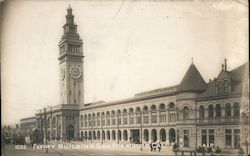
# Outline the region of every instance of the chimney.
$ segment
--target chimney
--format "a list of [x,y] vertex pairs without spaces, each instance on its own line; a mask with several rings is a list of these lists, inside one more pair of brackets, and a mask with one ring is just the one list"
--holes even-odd
[[227,71],[227,59],[224,59],[225,65],[225,71]]
[[224,70],[224,64],[222,64],[222,70]]

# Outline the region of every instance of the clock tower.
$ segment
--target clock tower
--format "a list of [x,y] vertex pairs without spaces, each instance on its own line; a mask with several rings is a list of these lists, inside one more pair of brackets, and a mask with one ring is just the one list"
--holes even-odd
[[72,13],[72,9],[70,6],[67,8],[66,23],[63,27],[64,31],[61,40],[59,43],[59,58],[58,56],[60,71],[60,104],[79,104],[77,105],[83,104],[83,58],[84,58],[82,46],[83,46],[83,42],[78,33],[77,32],[77,25],[74,24],[74,17]]

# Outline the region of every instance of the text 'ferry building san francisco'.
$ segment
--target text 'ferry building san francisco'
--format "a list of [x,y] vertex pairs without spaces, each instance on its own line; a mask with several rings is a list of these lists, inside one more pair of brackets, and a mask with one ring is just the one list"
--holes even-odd
[[206,83],[193,62],[192,62],[182,80],[179,84],[171,87],[161,88],[136,94],[134,97],[119,101],[107,102],[102,101],[91,103],[84,103],[84,71],[83,67],[84,61],[83,48],[83,42],[77,32],[77,25],[75,25],[71,7],[67,8],[66,23],[63,27],[64,31],[59,46],[60,89],[60,104],[49,108],[43,109],[36,114],[34,118],[21,119],[21,128],[25,129],[29,122],[34,119],[36,128],[47,134],[48,139],[78,139],[85,141],[108,143],[147,143],[150,141],[160,141],[167,145],[177,142],[185,147],[192,147],[211,144],[212,143],[222,149],[233,149],[244,143],[248,137],[249,131],[248,123],[249,117],[249,83],[248,62],[232,70],[227,69],[227,64],[226,59],[218,76]]

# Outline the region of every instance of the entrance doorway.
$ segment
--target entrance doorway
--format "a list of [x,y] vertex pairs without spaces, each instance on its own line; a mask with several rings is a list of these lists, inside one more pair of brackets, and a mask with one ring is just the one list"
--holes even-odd
[[133,129],[135,130],[131,130],[131,138],[130,139],[131,143],[134,143],[139,144],[140,142],[140,133],[139,129]]
[[72,139],[74,138],[74,126],[72,125],[68,125],[67,130],[66,128],[67,139],[71,140]]

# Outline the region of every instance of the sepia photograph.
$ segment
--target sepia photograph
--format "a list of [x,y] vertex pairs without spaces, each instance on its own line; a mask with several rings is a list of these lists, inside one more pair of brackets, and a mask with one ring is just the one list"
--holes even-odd
[[0,0],[1,104],[1,155],[6,156],[130,156],[160,155],[169,156],[245,156],[250,154],[249,71],[249,23],[248,19],[249,5],[247,0],[89,0]]

